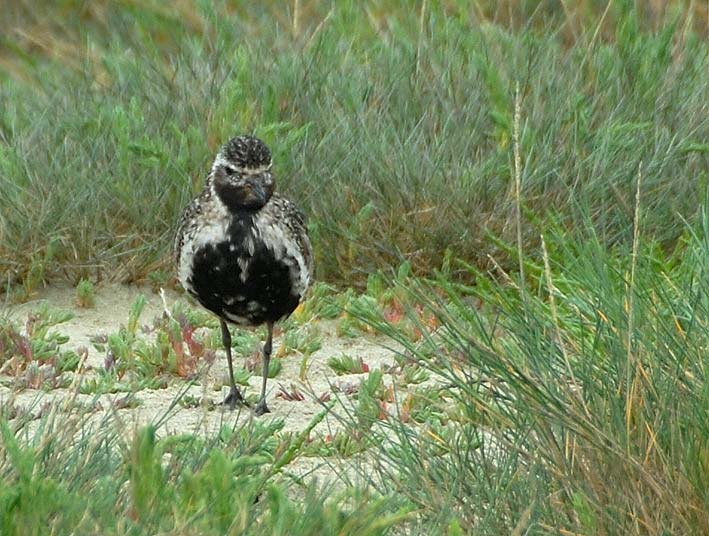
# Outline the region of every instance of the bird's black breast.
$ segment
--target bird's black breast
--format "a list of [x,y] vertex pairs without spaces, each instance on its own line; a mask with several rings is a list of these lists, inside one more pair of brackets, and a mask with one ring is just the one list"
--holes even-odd
[[296,261],[286,258],[276,258],[275,254],[259,237],[254,231],[251,218],[234,218],[225,240],[200,247],[194,254],[190,281],[191,293],[203,306],[228,321],[246,325],[257,325],[267,321],[275,321],[289,315],[298,305],[300,297],[294,293],[289,264]]

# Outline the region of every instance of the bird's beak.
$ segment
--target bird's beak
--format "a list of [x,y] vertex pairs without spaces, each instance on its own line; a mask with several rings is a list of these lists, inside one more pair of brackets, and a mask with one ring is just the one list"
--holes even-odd
[[251,202],[252,199],[255,204],[261,205],[265,204],[267,200],[266,191],[260,183],[249,181]]

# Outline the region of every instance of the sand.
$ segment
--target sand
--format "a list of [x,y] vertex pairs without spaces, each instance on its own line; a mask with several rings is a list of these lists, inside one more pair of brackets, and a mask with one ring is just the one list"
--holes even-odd
[[[98,334],[114,333],[127,321],[130,307],[140,293],[146,296],[147,302],[140,323],[150,323],[156,315],[162,315],[165,308],[171,309],[175,301],[186,298],[175,293],[157,294],[146,288],[111,284],[97,288],[95,308],[81,308],[77,306],[75,289],[65,286],[53,286],[45,289],[29,302],[9,308],[8,315],[22,322],[45,301],[53,308],[72,311],[73,319],[52,328],[69,337],[64,349],[88,348],[88,355],[82,369],[73,378],[73,386],[46,391],[27,388],[19,390],[11,376],[0,376],[0,405],[31,414],[36,421],[56,403],[55,411],[63,411],[62,402],[73,396],[77,404],[93,409],[89,419],[95,423],[111,423],[128,434],[147,423],[158,423],[157,436],[191,433],[208,436],[215,433],[223,426],[236,426],[250,419],[283,421],[282,433],[297,433],[307,428],[317,414],[324,410],[324,404],[319,398],[323,396],[342,400],[311,432],[311,438],[327,437],[343,427],[341,417],[343,409],[356,403],[355,393],[345,394],[341,391],[354,391],[366,374],[350,374],[338,376],[327,364],[328,358],[345,353],[356,358],[361,357],[369,366],[370,370],[395,365],[391,341],[369,335],[355,338],[337,337],[335,321],[316,321],[323,338],[323,346],[309,357],[305,378],[300,377],[303,355],[292,353],[281,358],[283,366],[277,377],[268,381],[267,399],[271,413],[257,417],[247,408],[231,411],[218,405],[227,392],[224,380],[228,373],[223,350],[219,350],[212,366],[202,366],[197,377],[190,381],[175,376],[170,378],[166,389],[145,389],[134,392],[134,402],[126,405],[127,393],[102,394],[79,394],[74,387],[80,382],[97,375],[97,370],[104,367],[105,353],[94,349],[90,339]],[[288,469],[294,474],[318,476],[320,481],[326,480],[340,461],[332,459],[298,457]],[[290,388],[295,385],[306,397],[301,401],[288,401],[276,396],[280,385]],[[262,376],[253,374],[245,391],[249,394],[259,393]],[[179,397],[187,397],[196,402],[196,407],[187,407],[174,401]],[[274,339],[274,356],[278,353],[283,333]],[[241,366],[243,357],[234,354],[236,369]],[[386,373],[383,380],[390,385],[392,378]]]

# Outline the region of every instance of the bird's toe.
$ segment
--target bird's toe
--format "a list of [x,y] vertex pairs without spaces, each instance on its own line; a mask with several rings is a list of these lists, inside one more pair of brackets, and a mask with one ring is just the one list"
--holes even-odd
[[240,406],[249,406],[241,393],[238,389],[232,389],[222,402],[221,405],[228,407],[228,409],[233,410]]
[[254,409],[254,412],[256,416],[260,416],[267,413],[270,413],[270,410],[267,405],[265,399],[262,399],[259,403]]

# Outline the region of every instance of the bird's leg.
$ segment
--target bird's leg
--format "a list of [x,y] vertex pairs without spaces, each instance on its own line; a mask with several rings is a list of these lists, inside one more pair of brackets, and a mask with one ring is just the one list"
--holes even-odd
[[247,405],[240,391],[235,384],[234,377],[231,350],[231,334],[225,321],[220,319],[222,334],[222,339],[226,352],[228,364],[230,385],[230,392],[221,404],[227,406],[232,410],[238,405]]
[[266,403],[266,387],[268,376],[271,353],[272,350],[273,322],[268,321],[267,324],[268,336],[263,348],[263,371],[262,382],[261,397],[259,402],[254,411],[257,416],[259,416],[270,412]]

